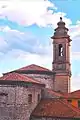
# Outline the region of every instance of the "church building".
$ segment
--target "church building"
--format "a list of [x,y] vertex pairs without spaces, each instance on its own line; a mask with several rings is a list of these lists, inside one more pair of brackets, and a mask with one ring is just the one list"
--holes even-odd
[[42,67],[38,65],[32,64],[18,69],[10,72],[5,73],[4,72],[2,77],[0,77],[0,120],[79,120],[80,118],[80,90],[79,90],[72,92],[70,91],[71,83],[71,73],[70,54],[70,44],[71,40],[69,35],[68,34],[68,28],[65,27],[65,21],[64,23],[61,16],[60,20],[57,24],[57,28],[53,31],[55,31],[53,36],[51,37],[53,46],[53,55],[52,66],[52,70]]

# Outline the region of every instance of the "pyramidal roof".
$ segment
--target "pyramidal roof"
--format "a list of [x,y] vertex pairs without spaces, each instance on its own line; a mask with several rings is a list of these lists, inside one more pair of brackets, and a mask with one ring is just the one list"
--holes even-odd
[[28,71],[32,70],[31,71],[35,70],[40,71],[48,71],[52,72],[52,71],[46,68],[40,66],[38,65],[32,64],[21,68],[15,71],[27,71],[30,70]]

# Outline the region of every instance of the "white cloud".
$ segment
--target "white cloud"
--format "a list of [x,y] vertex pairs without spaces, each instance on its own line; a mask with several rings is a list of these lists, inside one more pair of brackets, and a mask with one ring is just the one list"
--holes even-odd
[[8,26],[1,26],[0,29],[1,32],[6,32],[11,31],[11,28]]
[[43,45],[43,40],[45,41],[47,41],[43,39],[45,38],[42,39],[38,38],[38,36],[28,32],[19,32],[21,31],[11,29],[7,26],[3,27],[3,29],[4,34],[3,38],[0,39],[1,40],[0,44],[1,48],[0,46],[0,51],[2,52],[6,51],[6,55],[7,53],[7,52],[12,50],[13,49],[20,49],[26,52],[28,52],[38,54],[45,54],[43,55],[47,54],[50,54],[51,50],[51,43],[49,44],[48,42],[44,42],[44,43]]
[[[62,13],[62,16],[66,23],[68,25],[72,23],[70,19],[68,18],[66,18],[66,14],[64,13],[59,12],[55,12],[53,11],[58,9],[57,8],[54,4],[47,0],[46,1],[42,0],[35,0],[33,1],[20,1],[14,2],[16,1],[12,2],[1,2],[1,6],[0,4],[1,8],[0,7],[1,14],[1,18],[5,17],[4,16],[8,18],[9,20],[17,22],[17,23],[22,25],[24,26],[28,26],[34,24],[38,24],[36,25],[45,27],[49,24],[52,24],[54,28],[57,25],[55,24],[59,21],[59,17],[60,17]],[[48,8],[51,8],[49,11]]]
[[[4,48],[0,53],[0,58],[1,56],[0,62],[1,68],[0,73],[6,72],[17,68],[20,67],[22,67],[24,65],[32,64],[32,63],[40,65],[51,68],[50,64],[51,65],[50,63],[52,62],[51,55],[52,51],[51,46],[52,48],[51,44],[43,44],[39,38],[38,38],[32,34],[28,32],[29,33],[25,32],[25,33],[15,30],[10,29],[8,26],[4,26],[6,27],[3,27],[3,31],[5,34],[4,39],[0,39],[2,40],[2,45],[0,41],[0,43],[2,47],[3,48]],[[8,49],[6,49],[6,44],[8,44]],[[5,50],[6,52],[3,51]],[[6,63],[6,67],[5,65]]]

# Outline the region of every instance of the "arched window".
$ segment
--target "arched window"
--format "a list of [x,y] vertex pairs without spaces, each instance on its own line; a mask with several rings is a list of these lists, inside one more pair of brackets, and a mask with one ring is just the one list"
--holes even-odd
[[63,48],[62,44],[59,44],[59,56],[63,56]]

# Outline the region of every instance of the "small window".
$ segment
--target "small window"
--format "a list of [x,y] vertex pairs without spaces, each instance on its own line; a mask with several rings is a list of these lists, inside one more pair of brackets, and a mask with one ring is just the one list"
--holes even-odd
[[8,94],[4,93],[0,93],[0,104],[6,104],[7,100]]
[[78,106],[80,109],[80,100],[78,100]]
[[32,103],[32,94],[28,94],[28,103]]
[[59,44],[59,56],[63,56],[63,48],[62,44]]
[[40,100],[40,94],[38,94],[38,103]]
[[68,100],[69,103],[73,102],[71,101],[73,100]]

